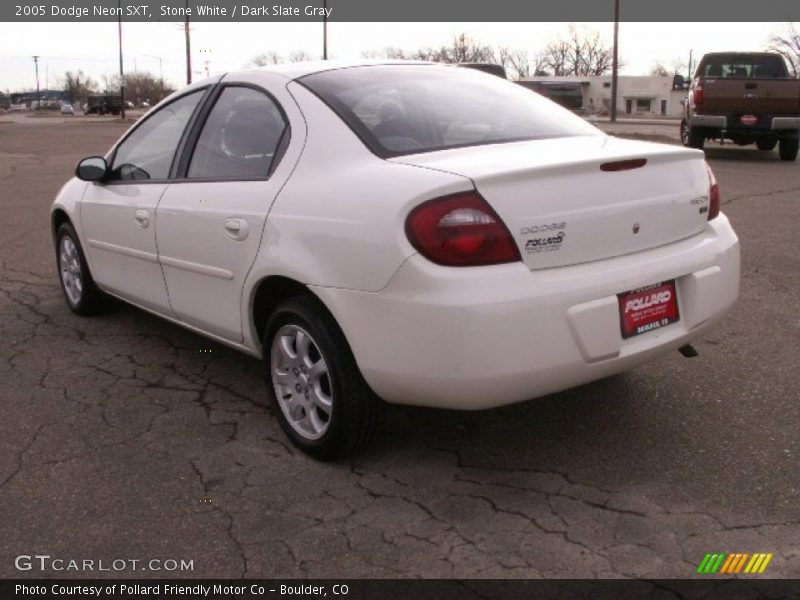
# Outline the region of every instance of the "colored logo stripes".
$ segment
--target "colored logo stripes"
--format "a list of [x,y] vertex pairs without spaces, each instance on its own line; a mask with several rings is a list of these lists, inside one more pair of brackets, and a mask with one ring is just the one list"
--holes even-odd
[[697,569],[696,573],[709,574],[736,574],[740,573],[749,574],[759,574],[764,572],[767,566],[773,557],[773,553],[707,553]]

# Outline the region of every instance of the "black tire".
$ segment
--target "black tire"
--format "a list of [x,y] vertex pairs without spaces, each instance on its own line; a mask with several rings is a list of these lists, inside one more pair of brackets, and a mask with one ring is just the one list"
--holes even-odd
[[799,141],[798,137],[793,137],[791,138],[784,138],[780,140],[779,147],[779,154],[782,161],[793,161],[797,158]]
[[759,139],[755,141],[758,150],[765,151],[772,151],[776,147],[778,140],[773,138],[774,139]]
[[[72,311],[82,316],[90,316],[102,312],[108,305],[109,297],[97,288],[90,271],[78,237],[71,223],[63,223],[57,230],[55,247],[57,268],[62,291],[67,304]],[[62,270],[62,241],[68,237],[74,247],[80,267],[81,290],[76,302],[75,293],[68,292],[65,282],[65,276]]]
[[[314,298],[300,295],[277,306],[266,324],[263,338],[265,374],[267,393],[277,418],[284,432],[298,449],[320,460],[332,460],[350,454],[368,443],[376,430],[382,402],[369,387],[361,375],[346,339],[332,315]],[[318,420],[324,420],[326,429],[315,439],[296,429],[307,413],[308,404],[302,405],[304,395],[306,404],[309,399],[310,375],[297,387],[297,377],[289,374],[290,369],[286,367],[288,381],[280,393],[273,381],[272,346],[277,336],[289,340],[284,334],[297,327],[310,336],[312,350],[316,347],[316,352],[309,351],[309,355],[315,354],[324,361],[327,368],[325,379],[319,378],[320,385],[327,388],[331,401],[330,417],[319,419],[326,414],[318,405],[310,407]],[[292,419],[297,425],[292,424],[278,398],[279,393],[283,394],[284,402],[302,403],[286,409],[304,417]],[[294,351],[299,355],[298,348],[294,345]]]
[[703,130],[689,125],[686,121],[681,121],[681,140],[684,146],[703,150],[705,137]]

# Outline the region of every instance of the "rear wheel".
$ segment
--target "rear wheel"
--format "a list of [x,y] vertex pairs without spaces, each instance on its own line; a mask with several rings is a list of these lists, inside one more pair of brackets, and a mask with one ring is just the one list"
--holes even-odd
[[692,127],[685,121],[681,121],[681,140],[684,146],[699,149],[703,149],[704,143],[704,134],[702,130],[696,127]]
[[759,150],[764,151],[772,151],[776,147],[777,143],[777,139],[762,139],[756,140],[756,145]]
[[376,428],[380,401],[364,380],[356,364],[346,339],[332,316],[314,299],[307,297],[297,297],[283,303],[273,313],[266,326],[264,338],[264,354],[268,395],[280,424],[285,433],[299,449],[320,460],[330,460],[349,454],[369,442]]
[[786,161],[793,161],[796,159],[798,152],[798,144],[799,140],[797,136],[790,138],[784,138],[780,140],[779,147],[779,152],[781,160]]
[[108,297],[99,290],[95,284],[88,267],[77,235],[71,224],[63,223],[58,229],[56,237],[56,248],[58,269],[61,286],[66,301],[70,309],[79,315],[86,316],[92,315],[102,311],[107,305]]

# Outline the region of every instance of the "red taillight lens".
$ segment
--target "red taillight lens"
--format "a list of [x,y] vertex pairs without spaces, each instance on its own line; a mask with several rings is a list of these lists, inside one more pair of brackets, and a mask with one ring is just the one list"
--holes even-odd
[[720,211],[720,193],[717,181],[709,165],[706,162],[706,167],[709,178],[709,197],[710,201],[709,206],[708,220],[710,221],[719,215]]
[[436,263],[448,266],[473,266],[503,263],[521,260],[518,249],[503,222],[479,194],[475,191],[442,197],[429,201],[415,208],[406,219],[406,233],[410,242],[423,256]]
[[703,96],[703,87],[700,82],[696,82],[695,87],[693,93],[693,100],[695,105],[699,105],[703,104],[704,97]]

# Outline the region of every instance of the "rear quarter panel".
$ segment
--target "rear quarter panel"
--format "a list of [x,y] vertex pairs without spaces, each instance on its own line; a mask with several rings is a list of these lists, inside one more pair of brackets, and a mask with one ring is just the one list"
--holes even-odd
[[402,263],[415,252],[404,233],[405,217],[413,207],[426,200],[442,195],[472,189],[472,182],[468,178],[418,167],[390,163],[373,155],[349,128],[320,100],[300,84],[292,82],[288,87],[305,118],[307,134],[302,154],[292,174],[272,206],[260,250],[249,279],[251,288],[262,278],[271,275],[283,275],[309,285],[375,292],[384,288]]

